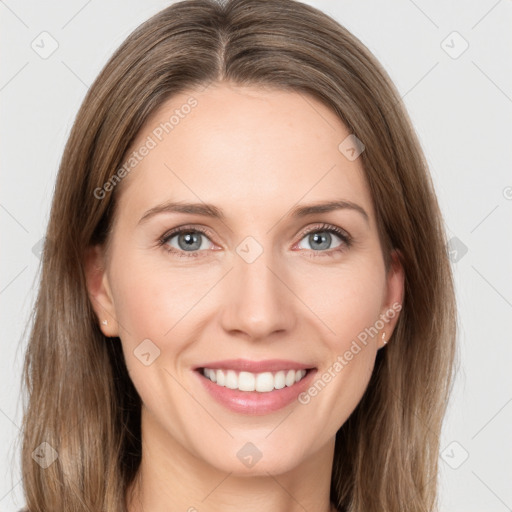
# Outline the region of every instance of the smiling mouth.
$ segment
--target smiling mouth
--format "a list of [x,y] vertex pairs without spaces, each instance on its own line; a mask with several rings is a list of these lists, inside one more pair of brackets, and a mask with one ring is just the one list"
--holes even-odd
[[205,378],[216,384],[218,386],[240,391],[266,393],[292,386],[302,380],[314,368],[306,369],[297,369],[281,370],[273,372],[264,372],[256,373],[245,371],[237,371],[229,369],[199,368],[195,371],[197,371]]

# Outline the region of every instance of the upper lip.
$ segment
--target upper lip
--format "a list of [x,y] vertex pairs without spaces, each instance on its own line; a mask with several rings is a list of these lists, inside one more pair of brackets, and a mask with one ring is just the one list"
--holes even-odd
[[202,368],[219,369],[241,371],[245,371],[253,373],[269,372],[273,372],[281,370],[292,370],[310,369],[314,368],[313,365],[300,363],[295,361],[278,359],[255,361],[244,359],[232,359],[228,360],[214,361],[195,366],[194,370],[198,370]]

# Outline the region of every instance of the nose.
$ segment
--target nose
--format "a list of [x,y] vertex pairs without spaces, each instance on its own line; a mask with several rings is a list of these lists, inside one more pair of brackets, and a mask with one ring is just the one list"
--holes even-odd
[[233,269],[224,283],[226,300],[221,317],[222,327],[226,332],[242,334],[247,338],[253,340],[268,339],[273,333],[290,331],[294,328],[297,317],[294,309],[298,301],[290,289],[284,272],[276,260],[272,258],[271,251],[264,251],[255,261],[249,262],[240,257],[236,256]]

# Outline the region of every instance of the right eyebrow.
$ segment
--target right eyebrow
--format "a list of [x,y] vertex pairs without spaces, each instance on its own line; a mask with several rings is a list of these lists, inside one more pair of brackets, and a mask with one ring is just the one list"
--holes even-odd
[[205,216],[221,220],[225,220],[225,215],[222,210],[214,205],[205,203],[183,203],[170,201],[158,205],[145,212],[144,214],[138,222],[140,224],[148,221],[153,216],[163,213],[184,213]]

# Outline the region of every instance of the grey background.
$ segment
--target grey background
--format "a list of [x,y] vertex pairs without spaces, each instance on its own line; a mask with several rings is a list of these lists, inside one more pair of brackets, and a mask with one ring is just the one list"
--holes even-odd
[[[512,309],[511,236],[512,190],[511,155],[512,132],[512,0],[450,1],[435,0],[359,1],[306,0],[337,19],[363,41],[385,66],[401,93],[425,150],[446,223],[458,296],[460,368],[442,435],[440,462],[441,510],[446,512],[497,511],[512,510],[512,390],[509,367],[512,362],[512,347],[509,329]],[[157,1],[81,0],[44,2],[0,0],[0,38],[3,55],[0,70],[0,152],[1,158],[0,223],[1,236],[0,295],[2,329],[0,371],[0,511],[18,510],[24,503],[20,481],[18,436],[22,410],[19,389],[25,340],[22,335],[34,297],[39,261],[34,248],[44,234],[56,173],[66,138],[85,92],[114,50],[136,26],[171,2]],[[50,50],[53,38],[59,47],[45,59],[39,53]],[[39,36],[44,30],[52,36]]]

